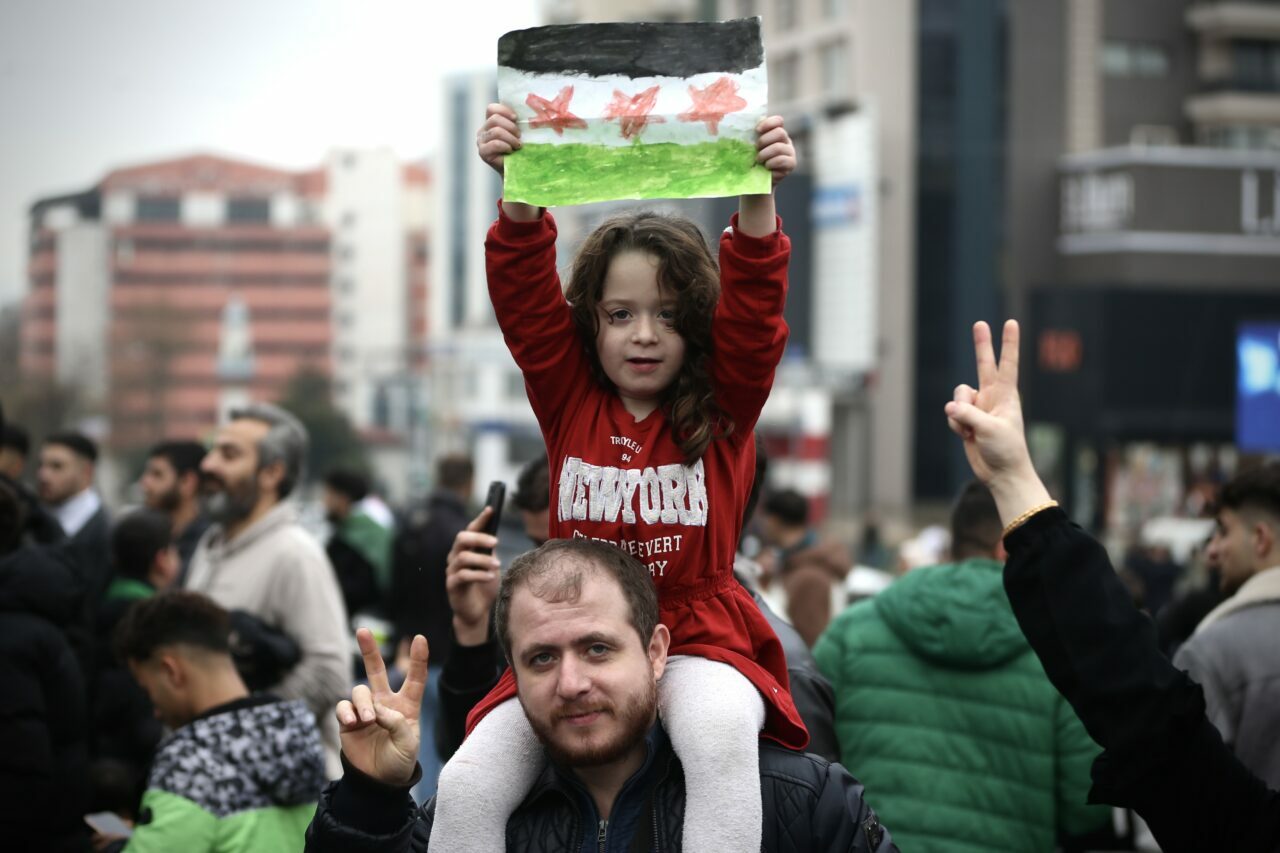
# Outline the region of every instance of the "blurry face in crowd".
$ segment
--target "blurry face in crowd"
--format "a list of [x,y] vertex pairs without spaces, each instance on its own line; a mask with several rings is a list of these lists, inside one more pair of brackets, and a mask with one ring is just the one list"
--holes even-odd
[[277,464],[259,471],[258,443],[268,434],[270,428],[265,422],[249,419],[239,419],[231,422],[220,429],[213,446],[202,462],[201,469],[204,479],[207,512],[213,520],[224,524],[239,521],[249,516],[255,509],[264,490],[268,489],[273,493],[278,486],[282,466]]
[[521,514],[525,532],[528,538],[537,546],[544,544],[549,539],[549,507],[536,512],[521,510]]
[[1218,512],[1216,528],[1209,542],[1206,555],[1209,563],[1220,570],[1220,589],[1228,595],[1232,594],[1255,573],[1280,563],[1280,548],[1277,543],[1276,524],[1263,514],[1246,508],[1239,510],[1223,508]]
[[615,386],[627,409],[634,417],[643,418],[657,406],[662,394],[676,379],[682,367],[685,353],[685,341],[675,329],[676,294],[660,286],[657,278],[658,260],[648,253],[628,251],[619,254],[611,261],[604,281],[599,307],[603,315],[599,318],[597,334],[597,352],[603,371]]
[[629,608],[619,584],[605,574],[587,570],[577,599],[554,602],[536,597],[527,584],[516,590],[512,597],[509,626],[519,699],[529,721],[555,762],[571,767],[598,766],[620,761],[643,749],[643,738],[655,719],[657,703],[657,682],[665,668],[669,634],[660,624],[647,644],[642,643],[629,619]]
[[192,674],[188,661],[174,648],[165,647],[158,649],[147,661],[130,661],[129,666],[133,677],[150,698],[156,717],[167,726],[176,729],[190,722],[195,716],[190,689]]
[[139,481],[145,506],[150,509],[168,513],[175,511],[181,505],[182,497],[179,478],[170,461],[165,456],[156,456],[148,459]]
[[93,464],[79,456],[66,446],[55,444],[48,444],[41,449],[38,476],[38,490],[41,500],[55,506],[61,505],[91,485],[93,476]]
[[337,524],[344,520],[351,511],[352,501],[348,496],[326,485],[322,488],[322,500],[325,511],[326,519],[332,524]]
[[157,554],[149,575],[149,580],[156,591],[162,591],[172,586],[177,577],[181,562],[176,546],[171,545]]
[[20,480],[25,472],[26,461],[23,455],[11,447],[0,447],[0,473],[14,480]]

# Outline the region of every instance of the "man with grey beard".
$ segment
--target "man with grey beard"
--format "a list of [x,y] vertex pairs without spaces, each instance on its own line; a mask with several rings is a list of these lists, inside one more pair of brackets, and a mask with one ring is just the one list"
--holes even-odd
[[212,522],[192,558],[186,588],[204,593],[228,610],[243,610],[289,637],[298,647],[302,658],[270,691],[281,698],[305,700],[320,722],[328,772],[333,779],[341,773],[337,727],[330,709],[351,688],[351,671],[345,610],[335,574],[321,545],[298,523],[294,502],[286,500],[300,480],[308,438],[304,427],[292,414],[274,405],[258,403],[231,412],[230,421],[220,428],[213,446],[201,464],[206,493],[206,510]]

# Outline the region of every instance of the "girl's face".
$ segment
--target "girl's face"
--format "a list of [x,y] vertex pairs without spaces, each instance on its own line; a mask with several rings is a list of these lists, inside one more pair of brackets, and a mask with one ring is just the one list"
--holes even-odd
[[683,366],[686,344],[675,328],[676,294],[658,285],[658,258],[640,251],[626,251],[612,258],[606,274],[599,306],[600,314],[596,341],[598,357],[605,373],[615,386],[628,412],[640,421],[657,408],[662,394],[675,379]]

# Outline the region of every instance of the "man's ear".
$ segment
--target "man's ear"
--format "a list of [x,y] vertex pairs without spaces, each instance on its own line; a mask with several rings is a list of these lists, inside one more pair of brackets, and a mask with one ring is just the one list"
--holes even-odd
[[1260,562],[1259,569],[1264,569],[1273,564],[1280,555],[1280,547],[1278,547],[1277,528],[1269,519],[1260,519],[1253,523],[1251,535],[1254,554]]
[[994,551],[994,557],[997,562],[1006,562],[1008,558],[1008,553],[1004,545],[1003,538],[997,541]]
[[283,461],[278,460],[259,469],[257,474],[259,485],[263,488],[271,490],[275,495],[280,496],[280,487],[285,475],[285,466]]
[[172,653],[162,653],[159,658],[159,665],[166,679],[173,688],[184,688],[188,679],[188,674],[182,660]]
[[659,623],[655,628],[649,643],[648,652],[655,679],[661,678],[665,670],[671,637],[669,631],[665,625]]
[[193,498],[199,495],[201,483],[198,470],[188,471],[179,475],[179,492],[186,498]]

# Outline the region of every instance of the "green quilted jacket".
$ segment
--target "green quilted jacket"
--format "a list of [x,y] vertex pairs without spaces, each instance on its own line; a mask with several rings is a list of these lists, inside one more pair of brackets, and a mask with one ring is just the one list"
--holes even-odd
[[1075,834],[1096,829],[1109,818],[1109,808],[1086,805],[1090,765],[1099,752],[1065,701],[1051,685],[1015,621],[1002,586],[1002,563],[976,559],[912,571],[874,598],[854,604],[832,622],[813,650],[820,668],[831,681],[836,693],[836,727],[843,763],[866,787],[869,799],[905,853],[989,853],[993,851],[1053,851],[1057,830]]

